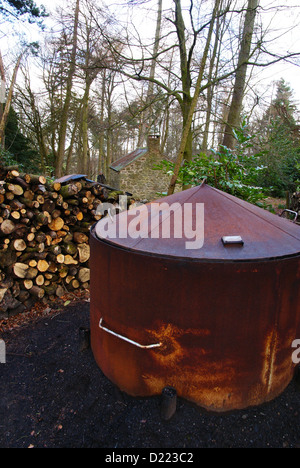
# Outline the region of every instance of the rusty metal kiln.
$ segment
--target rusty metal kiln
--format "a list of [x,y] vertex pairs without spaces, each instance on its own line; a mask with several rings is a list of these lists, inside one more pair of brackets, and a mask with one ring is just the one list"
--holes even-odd
[[[91,229],[91,344],[95,359],[104,374],[123,391],[134,396],[148,396],[160,394],[165,385],[174,386],[178,395],[210,410],[221,411],[243,408],[268,401],[280,394],[291,381],[295,365],[292,361],[292,341],[300,337],[300,226],[207,185],[202,185],[145,205],[143,214],[135,210],[120,213],[113,219],[104,218]],[[186,249],[186,238],[172,235],[176,222],[181,218],[174,214],[182,207],[189,206],[189,217],[194,211],[195,204],[204,204],[204,245],[196,249]],[[156,234],[165,211],[170,220],[171,238]],[[120,236],[139,215],[139,236]],[[162,212],[150,219],[153,203],[161,203]],[[103,237],[103,223],[107,223],[107,235]]]

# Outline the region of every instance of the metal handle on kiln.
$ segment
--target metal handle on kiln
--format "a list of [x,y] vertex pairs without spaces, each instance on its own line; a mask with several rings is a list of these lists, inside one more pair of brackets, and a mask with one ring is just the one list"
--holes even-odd
[[282,216],[285,212],[287,212],[293,214],[295,216],[293,220],[291,221],[295,222],[296,221],[298,216],[298,212],[293,211],[288,209],[284,209],[280,215],[281,218]]
[[161,345],[161,343],[152,344],[148,345],[143,345],[132,340],[126,337],[116,333],[113,331],[102,325],[103,318],[101,318],[99,322],[99,328],[103,329],[105,331],[119,338],[136,346],[140,348],[142,348],[146,349],[160,347]]

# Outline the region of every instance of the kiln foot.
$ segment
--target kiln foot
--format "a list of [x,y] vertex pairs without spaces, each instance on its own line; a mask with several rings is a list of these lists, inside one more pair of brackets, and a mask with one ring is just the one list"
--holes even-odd
[[162,419],[167,420],[168,420],[174,415],[176,411],[177,399],[177,393],[175,388],[168,386],[167,386],[162,390],[161,409],[161,415]]

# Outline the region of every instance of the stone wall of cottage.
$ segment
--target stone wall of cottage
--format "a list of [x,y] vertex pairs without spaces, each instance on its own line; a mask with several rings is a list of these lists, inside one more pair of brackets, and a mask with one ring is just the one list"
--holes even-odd
[[123,169],[121,171],[119,175],[119,186],[120,190],[131,192],[135,197],[144,200],[151,201],[159,198],[159,193],[166,192],[168,188],[170,177],[165,175],[161,171],[153,169],[153,166],[159,162],[162,158],[160,154],[147,152],[146,154]]
[[116,189],[120,190],[120,173],[114,170],[110,169],[109,172],[108,182],[110,186]]
[[148,152],[124,168],[119,172],[110,169],[109,180],[109,184],[116,189],[129,192],[133,194],[133,196],[140,200],[152,201],[160,197],[160,193],[166,193],[170,182],[170,177],[164,174],[162,171],[153,169],[154,166],[161,161],[164,157],[160,152],[160,137],[157,135],[148,135],[147,140]]

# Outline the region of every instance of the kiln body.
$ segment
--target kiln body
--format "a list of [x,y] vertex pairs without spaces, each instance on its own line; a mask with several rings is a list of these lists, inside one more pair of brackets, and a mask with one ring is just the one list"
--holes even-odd
[[[124,233],[124,224],[128,225],[141,212],[121,213],[112,220],[103,219],[91,229],[91,343],[95,359],[104,374],[123,391],[134,396],[148,396],[160,394],[165,385],[174,386],[178,395],[212,411],[224,411],[243,408],[268,401],[280,394],[292,379],[295,365],[292,361],[292,342],[300,336],[300,227],[286,220],[206,185],[202,185],[160,200],[164,210],[174,202],[174,213],[169,211],[170,225],[173,229],[177,221],[176,210],[188,203],[190,208],[199,203],[204,207],[204,244],[196,249],[186,249],[186,238],[170,237],[151,236],[152,224],[140,222],[140,236],[135,238],[116,236],[115,226]],[[140,219],[149,220],[152,203],[148,203]],[[103,222],[107,224],[107,236],[103,236]],[[156,219],[155,231],[161,220],[161,213]]]

